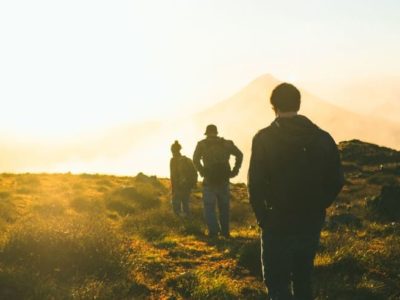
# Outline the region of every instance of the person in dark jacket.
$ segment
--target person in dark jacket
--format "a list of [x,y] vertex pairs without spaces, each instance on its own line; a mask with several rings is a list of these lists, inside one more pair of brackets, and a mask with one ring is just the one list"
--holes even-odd
[[175,214],[179,216],[187,217],[190,213],[189,204],[190,196],[192,188],[194,187],[197,181],[197,174],[192,161],[187,157],[180,153],[182,147],[177,140],[171,147],[171,151],[173,156],[170,161],[170,176],[172,192],[172,207]]
[[[229,184],[229,179],[235,177],[238,173],[242,163],[243,158],[243,154],[235,145],[232,141],[218,137],[218,131],[216,126],[212,124],[207,126],[205,134],[206,138],[198,142],[193,157],[193,162],[200,175],[204,177],[203,186],[203,198],[205,219],[208,227],[208,233],[210,237],[215,237],[219,234],[225,237],[230,237],[229,220],[230,197]],[[230,167],[229,160],[232,154],[235,158],[235,164],[233,168]],[[216,206],[218,206],[219,214],[219,222],[217,221],[216,210]]]
[[248,186],[250,202],[262,231],[261,237],[263,278],[267,288],[270,299],[290,299],[305,300],[312,299],[311,275],[313,268],[313,263],[325,217],[325,211],[331,204],[337,196],[344,184],[344,179],[337,147],[332,137],[304,116],[297,114],[300,107],[300,93],[296,87],[287,83],[282,83],[273,90],[270,100],[277,117],[268,127],[261,130],[254,136],[252,144],[252,151],[248,176]]

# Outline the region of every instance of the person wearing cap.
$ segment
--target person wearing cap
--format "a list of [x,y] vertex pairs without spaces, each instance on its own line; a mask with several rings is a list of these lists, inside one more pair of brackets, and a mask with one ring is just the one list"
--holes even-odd
[[297,88],[291,84],[282,83],[273,90],[270,99],[276,118],[269,126],[259,131],[253,138],[248,178],[249,199],[261,230],[262,269],[264,281],[267,288],[270,300],[294,299],[309,300],[314,299],[312,294],[311,279],[314,258],[318,247],[320,232],[324,222],[326,210],[334,201],[344,184],[344,178],[337,146],[332,137],[312,122],[308,118],[297,113],[300,107],[301,94]]
[[191,159],[181,154],[181,150],[182,148],[178,141],[175,141],[171,146],[172,157],[170,161],[170,176],[172,192],[172,204],[173,212],[178,216],[187,217],[190,213],[189,204],[191,191],[197,182],[197,173],[195,168]]
[[[219,234],[227,238],[230,237],[229,220],[230,198],[229,183],[229,179],[238,175],[243,159],[243,154],[235,145],[231,140],[226,140],[218,135],[218,131],[215,125],[211,124],[206,127],[205,134],[206,138],[198,142],[193,155],[193,162],[200,176],[204,177],[203,184],[203,199],[205,220],[208,228],[208,233],[210,237],[215,237]],[[231,168],[229,161],[231,155],[235,156],[235,166]],[[218,207],[219,216],[217,220],[216,207]]]

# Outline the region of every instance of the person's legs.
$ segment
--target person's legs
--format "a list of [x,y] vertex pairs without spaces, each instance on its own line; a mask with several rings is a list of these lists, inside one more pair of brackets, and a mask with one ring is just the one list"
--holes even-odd
[[214,236],[218,234],[219,230],[219,225],[217,221],[216,212],[216,196],[215,189],[209,186],[204,186],[203,188],[203,192],[204,214],[205,218],[208,228],[209,234],[210,236]]
[[188,216],[190,214],[190,210],[189,206],[190,202],[190,197],[191,191],[189,188],[187,191],[186,189],[182,195],[182,209],[185,216]]
[[293,256],[293,286],[295,298],[297,300],[309,300],[313,299],[312,293],[311,278],[313,267],[313,263],[316,253],[319,241],[319,232],[318,234],[298,236],[294,242],[295,246]]
[[290,274],[291,256],[288,248],[287,237],[275,234],[271,234],[263,231],[261,235],[261,248],[262,270],[264,282],[268,290],[268,294],[271,300],[286,300],[293,299],[292,297],[290,279]]
[[219,220],[221,228],[221,232],[223,236],[228,237],[229,237],[230,233],[229,224],[229,218],[230,202],[230,198],[229,183],[221,185],[218,189],[217,199],[219,214]]
[[172,201],[171,199],[172,204],[172,208],[174,213],[179,216],[181,211],[181,196],[179,192],[174,192],[172,196]]

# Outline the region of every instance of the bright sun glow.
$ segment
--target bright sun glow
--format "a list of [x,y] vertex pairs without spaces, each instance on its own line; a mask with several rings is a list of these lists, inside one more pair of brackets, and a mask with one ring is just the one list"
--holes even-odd
[[[400,30],[398,1],[308,1],[272,1],[256,0],[241,2],[223,1],[96,1],[92,0],[84,1],[22,1],[1,1],[0,7],[0,98],[2,105],[0,113],[0,142],[6,145],[2,168],[6,170],[67,170],[69,165],[74,170],[84,170],[86,165],[93,170],[115,172],[119,165],[112,162],[123,160],[118,151],[111,150],[113,159],[105,163],[109,154],[100,153],[104,147],[88,150],[89,144],[109,145],[104,136],[120,135],[119,127],[127,127],[147,121],[173,120],[199,112],[232,95],[261,74],[269,73],[280,79],[301,85],[329,101],[350,107],[348,99],[357,99],[374,93],[346,87],[354,83],[370,82],[369,88],[386,97],[375,97],[364,106],[372,110],[384,100],[398,99],[398,79],[400,44],[398,37]],[[28,167],[22,158],[16,167],[8,162],[8,155],[27,155],[33,147],[45,147],[53,157],[51,168],[42,162]],[[130,153],[129,141],[137,140],[127,128],[123,140],[127,141],[125,155]],[[85,159],[98,150],[95,167]],[[166,140],[180,135],[178,127],[177,132],[163,133]]]

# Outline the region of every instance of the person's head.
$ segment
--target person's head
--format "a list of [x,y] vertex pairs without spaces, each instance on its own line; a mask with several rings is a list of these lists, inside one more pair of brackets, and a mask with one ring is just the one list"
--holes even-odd
[[206,129],[205,133],[204,133],[207,137],[212,136],[216,136],[218,135],[218,131],[216,125],[212,124],[211,124],[207,126]]
[[176,140],[171,146],[171,151],[174,156],[179,155],[180,155],[180,151],[182,148],[178,141]]
[[272,105],[275,112],[278,113],[294,113],[298,111],[300,107],[301,100],[301,96],[300,92],[294,85],[287,83],[283,83],[274,88],[271,94],[270,101]]

